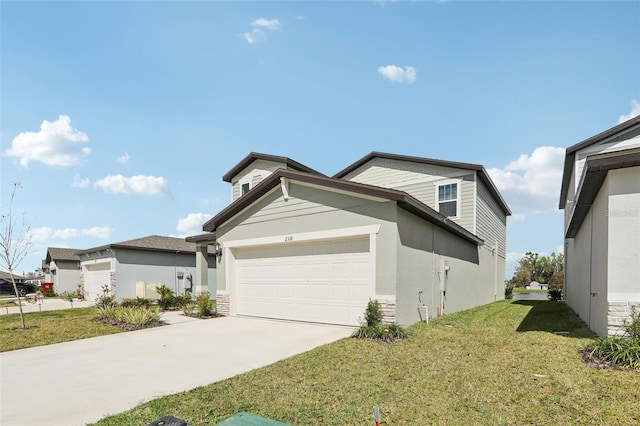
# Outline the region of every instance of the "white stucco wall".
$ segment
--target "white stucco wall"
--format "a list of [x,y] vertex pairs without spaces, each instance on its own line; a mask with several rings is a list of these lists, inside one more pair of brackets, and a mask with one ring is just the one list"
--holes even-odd
[[623,302],[640,303],[640,167],[611,170],[608,175],[609,203],[608,213],[609,225],[609,266],[608,271],[609,293],[609,302]]

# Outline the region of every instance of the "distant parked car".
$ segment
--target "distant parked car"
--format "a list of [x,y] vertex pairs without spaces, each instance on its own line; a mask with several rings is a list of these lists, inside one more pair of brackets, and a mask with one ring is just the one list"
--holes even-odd
[[[38,287],[34,284],[26,282],[18,281],[17,280],[16,285],[18,293],[21,297],[29,293],[35,293],[37,288]],[[15,296],[15,292],[14,290],[13,283],[9,280],[0,277],[0,294],[5,295],[11,295]]]

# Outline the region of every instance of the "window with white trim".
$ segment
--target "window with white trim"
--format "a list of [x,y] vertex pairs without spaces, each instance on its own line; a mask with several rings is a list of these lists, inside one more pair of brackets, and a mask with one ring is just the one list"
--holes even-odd
[[448,184],[438,185],[438,212],[447,217],[458,217],[458,183],[446,183]]
[[241,195],[245,195],[249,190],[250,188],[250,184],[248,183],[243,183],[241,186]]

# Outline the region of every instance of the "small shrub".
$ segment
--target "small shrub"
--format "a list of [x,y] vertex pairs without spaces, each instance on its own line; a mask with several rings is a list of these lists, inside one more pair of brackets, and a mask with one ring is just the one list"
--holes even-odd
[[120,307],[119,319],[124,322],[137,328],[142,328],[153,322],[160,321],[160,313],[157,309],[153,309],[142,307],[138,307],[124,308]]
[[630,319],[626,320],[622,326],[623,334],[619,336],[611,336],[596,339],[588,348],[590,350],[589,359],[597,358],[622,367],[631,369],[640,370],[640,313],[633,307]]
[[160,321],[160,312],[156,309],[142,307],[104,306],[106,307],[98,307],[98,316],[102,321],[121,326],[123,325],[127,325],[126,329],[137,329],[144,328],[152,324]]
[[158,301],[158,305],[161,310],[167,310],[171,308],[175,307],[176,302],[175,297],[172,290],[168,287],[164,285],[159,285],[161,286],[156,286],[156,290],[160,297]]
[[195,303],[191,298],[190,294],[183,294],[175,297],[175,305],[186,315],[190,315],[195,307]]
[[115,320],[117,317],[117,307],[113,305],[107,305],[103,306],[99,306],[97,307],[98,313],[99,318],[105,320],[103,319],[108,319]]
[[635,339],[640,341],[640,311],[636,307],[632,307],[632,312],[629,319],[625,320],[623,327],[624,333],[628,338]]
[[376,300],[369,299],[365,313],[365,321],[367,326],[374,326],[380,324],[382,321],[384,314],[380,306],[380,303]]
[[145,298],[137,297],[135,298],[123,298],[121,302],[121,306],[124,307],[143,307],[147,308],[151,307],[152,303],[151,299]]
[[196,301],[199,316],[208,316],[212,315],[215,311],[216,307],[216,301],[210,299],[210,294],[207,290],[198,295]]
[[116,298],[115,293],[112,293],[108,285],[103,285],[102,288],[102,295],[97,297],[95,301],[96,306],[98,307],[117,306]]
[[406,330],[397,323],[383,324],[382,321],[384,314],[378,301],[370,299],[365,310],[365,318],[362,326],[357,329],[352,335],[352,337],[364,339],[370,339],[387,342],[392,342],[396,340],[402,339],[408,336]]
[[54,292],[53,288],[49,288],[46,292],[43,293],[44,297],[55,297],[58,295]]
[[405,329],[396,323],[389,324],[363,325],[356,330],[352,336],[357,338],[366,339],[370,339],[385,342],[391,342],[408,337],[408,335]]
[[79,300],[83,301],[85,296],[83,284],[82,283],[78,283],[75,291],[76,297]]
[[398,324],[394,322],[395,323],[388,324],[386,327],[388,331],[390,337],[394,339],[401,339],[407,337],[408,335],[406,331],[403,327]]
[[553,288],[549,288],[548,291],[548,298],[553,301],[560,301],[562,298],[562,291],[561,289]]
[[505,292],[504,290],[505,295],[505,299],[512,299],[513,297],[513,293],[515,286],[513,283],[508,282],[505,286]]

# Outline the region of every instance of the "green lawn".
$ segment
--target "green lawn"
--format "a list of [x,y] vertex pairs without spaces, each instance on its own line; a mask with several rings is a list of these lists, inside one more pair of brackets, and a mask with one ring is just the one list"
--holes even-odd
[[92,320],[97,317],[95,307],[89,308],[78,308],[54,311],[32,312],[24,314],[27,330],[19,329],[20,325],[19,314],[0,315],[0,352],[26,348],[87,338],[92,337],[123,332],[123,330],[115,326],[108,325]]
[[531,289],[519,288],[515,287],[513,291],[514,294],[518,293],[529,294],[544,293],[544,294],[548,293],[548,290]]
[[[501,301],[410,328],[411,338],[392,345],[352,339],[345,339],[240,376],[187,392],[154,400],[125,413],[103,419],[99,425],[143,425],[168,414],[182,419],[190,425],[213,425],[238,412],[246,411],[294,425],[373,425],[372,406],[379,404],[384,425],[423,425],[430,424],[467,425],[482,424],[491,425],[640,424],[640,374],[628,371],[595,370],[581,362],[578,350],[588,344],[593,336],[563,302],[539,301]],[[211,355],[212,368],[225,368],[215,363],[215,355]],[[568,336],[556,335],[553,331],[569,331]]]

